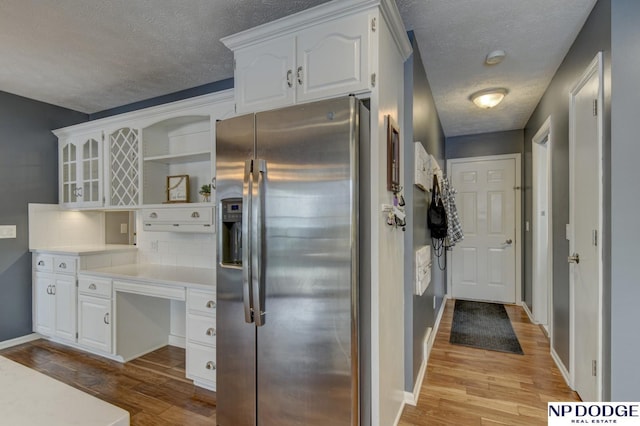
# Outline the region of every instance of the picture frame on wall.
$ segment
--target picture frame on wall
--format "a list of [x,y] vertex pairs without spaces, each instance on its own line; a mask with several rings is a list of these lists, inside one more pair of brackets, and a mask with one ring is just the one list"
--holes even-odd
[[387,190],[395,193],[400,191],[400,139],[399,128],[391,116],[392,115],[387,115],[387,183]]
[[166,203],[189,203],[189,175],[175,175],[173,176],[167,176],[166,181],[166,186],[167,198]]

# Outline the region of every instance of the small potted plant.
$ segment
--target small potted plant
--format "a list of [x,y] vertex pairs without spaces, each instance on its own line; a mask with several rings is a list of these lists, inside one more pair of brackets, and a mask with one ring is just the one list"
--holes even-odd
[[211,190],[211,186],[208,184],[204,184],[206,185],[202,185],[200,190],[199,193],[202,197],[202,202],[210,202]]

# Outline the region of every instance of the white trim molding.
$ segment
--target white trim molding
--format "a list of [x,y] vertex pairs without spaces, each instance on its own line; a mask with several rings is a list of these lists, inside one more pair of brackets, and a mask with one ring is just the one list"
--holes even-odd
[[36,340],[44,337],[36,333],[31,334],[12,339],[0,342],[0,350],[16,346]]
[[572,383],[570,379],[570,375],[567,369],[557,353],[550,343],[550,353],[553,360],[558,368],[564,379],[566,384],[573,390]]
[[[575,96],[593,76],[597,75],[599,80],[596,106],[597,123],[598,165],[597,170],[599,186],[598,191],[598,222],[597,239],[601,243],[597,244],[598,272],[597,293],[598,297],[597,306],[597,350],[596,375],[597,379],[596,390],[596,401],[603,401],[604,377],[604,369],[603,318],[604,314],[603,307],[604,257],[602,241],[606,241],[604,226],[603,196],[604,192],[603,179],[604,104],[604,67],[603,52],[599,51],[595,56],[582,75],[571,89],[569,93],[569,185],[570,195],[569,206],[570,234],[571,238],[569,243],[570,253],[573,252],[575,231],[573,218],[575,213],[575,201],[574,160],[573,156],[576,151],[576,144],[574,128],[576,124],[575,112]],[[570,300],[570,358],[569,369],[570,387],[575,390],[576,349],[575,332],[575,317],[576,313],[575,300],[575,285],[572,272],[570,272],[569,282]]]
[[446,305],[448,298],[449,297],[445,295],[441,303],[433,328],[429,328],[424,338],[424,343],[425,349],[423,352],[423,360],[414,386],[413,393],[405,391],[405,395],[404,402],[409,405],[416,406],[418,402],[421,388],[425,377],[429,358],[432,349],[436,338]]
[[[515,205],[515,234],[514,238],[515,254],[515,303],[522,301],[522,248],[523,244],[522,221],[522,178],[521,153],[486,156],[458,158],[447,160],[447,164],[446,169],[448,174],[452,169],[453,164],[467,162],[501,160],[510,159],[515,160],[515,185],[517,188],[514,201]],[[446,293],[449,295],[453,294],[452,289],[452,273],[447,273],[447,284]]]

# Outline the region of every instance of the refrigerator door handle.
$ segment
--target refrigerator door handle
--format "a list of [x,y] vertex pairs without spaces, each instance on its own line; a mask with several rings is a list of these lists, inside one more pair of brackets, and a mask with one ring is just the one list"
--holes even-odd
[[242,273],[243,295],[243,300],[245,319],[246,324],[254,322],[253,315],[252,288],[252,265],[250,261],[251,249],[251,233],[252,199],[253,183],[251,178],[252,172],[253,160],[246,160],[245,163],[243,185],[243,191],[242,195],[243,201],[242,230]]
[[266,172],[266,161],[261,159],[254,160],[253,175],[252,212],[251,220],[252,224],[252,247],[251,258],[252,282],[253,300],[255,309],[254,314],[254,319],[256,326],[260,326],[264,325],[266,320],[264,303],[265,299],[264,272],[265,268],[263,255],[262,251],[263,247],[264,229],[264,210],[265,206],[264,191],[264,176]]

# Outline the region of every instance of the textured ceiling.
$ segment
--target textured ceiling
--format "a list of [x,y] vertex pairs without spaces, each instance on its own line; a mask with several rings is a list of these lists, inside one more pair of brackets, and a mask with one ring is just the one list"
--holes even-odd
[[[0,0],[0,90],[84,112],[91,113],[232,77],[232,54],[218,40],[223,37],[322,3],[328,0],[117,0],[110,1],[81,0]],[[522,128],[593,6],[594,0],[396,0],[406,26],[415,32],[446,136]],[[476,109],[468,98],[473,91],[492,86],[506,87],[510,92],[501,105],[492,110]],[[483,64],[485,55],[491,50],[500,48],[508,52],[503,64],[491,67]]]

